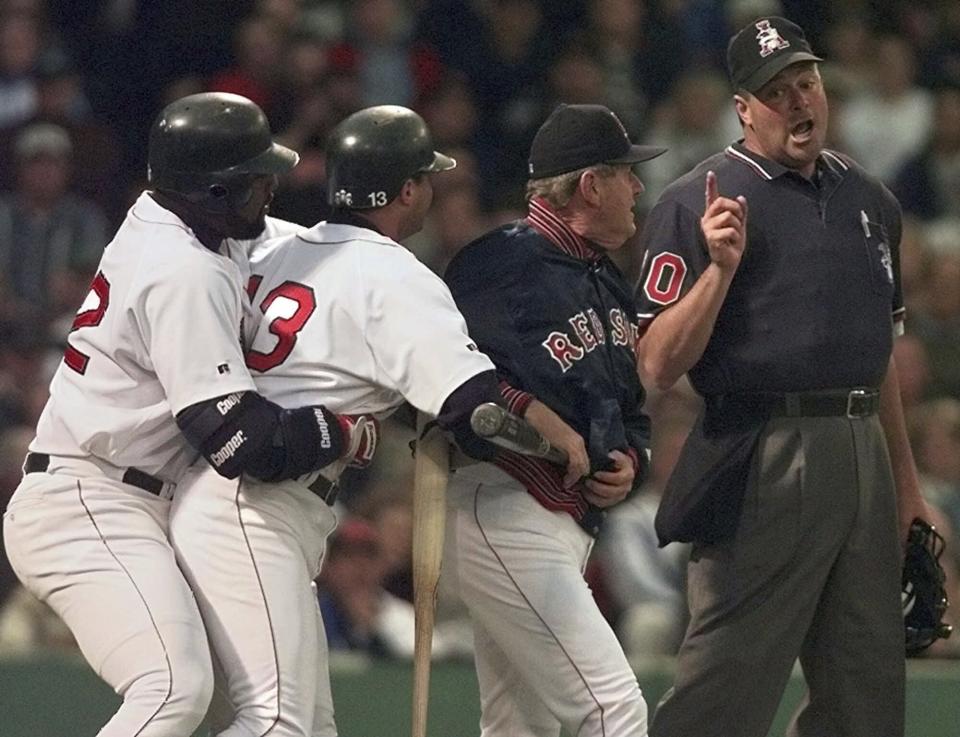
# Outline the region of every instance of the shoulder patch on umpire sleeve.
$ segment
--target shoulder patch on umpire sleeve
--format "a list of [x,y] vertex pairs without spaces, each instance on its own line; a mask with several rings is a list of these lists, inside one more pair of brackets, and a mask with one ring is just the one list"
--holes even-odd
[[643,292],[649,301],[662,305],[670,305],[679,298],[687,269],[684,259],[678,255],[670,252],[661,252],[651,258],[649,268],[643,283]]

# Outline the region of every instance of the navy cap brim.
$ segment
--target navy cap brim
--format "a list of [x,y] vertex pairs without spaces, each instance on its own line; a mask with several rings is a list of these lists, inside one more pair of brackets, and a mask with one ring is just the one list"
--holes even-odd
[[434,158],[430,165],[421,170],[424,171],[433,173],[450,170],[456,167],[457,163],[455,159],[437,151],[434,151]]
[[794,52],[780,55],[758,69],[743,81],[740,87],[751,93],[755,93],[774,77],[789,66],[795,63],[807,61],[820,63],[823,59],[811,53],[803,51]]
[[624,154],[615,158],[606,160],[602,163],[611,164],[633,164],[651,160],[665,153],[669,149],[662,147],[635,144],[630,146],[629,150]]

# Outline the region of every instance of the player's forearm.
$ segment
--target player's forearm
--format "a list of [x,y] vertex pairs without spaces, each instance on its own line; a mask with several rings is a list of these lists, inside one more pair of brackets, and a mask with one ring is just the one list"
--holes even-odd
[[527,407],[524,418],[554,446],[565,451],[568,457],[568,464],[564,482],[568,487],[590,472],[590,461],[583,438],[551,408],[539,400],[533,399]]
[[459,447],[468,455],[479,460],[490,460],[496,453],[496,447],[473,432],[470,421],[471,414],[476,407],[483,403],[491,402],[503,404],[501,397],[495,372],[491,370],[475,375],[451,393],[445,401],[437,418],[438,424],[453,435]]
[[295,478],[335,463],[344,456],[350,445],[350,426],[334,413],[319,405],[286,410],[254,392],[241,392],[204,401],[183,409],[176,417],[179,428],[191,445],[199,451],[219,474],[227,478],[235,478],[243,473],[268,482]]
[[715,323],[733,277],[733,272],[723,270],[715,264],[710,264],[688,293],[675,304],[659,313],[647,328],[638,344],[638,363],[642,374],[660,389],[668,389],[688,371],[701,357],[711,336]]

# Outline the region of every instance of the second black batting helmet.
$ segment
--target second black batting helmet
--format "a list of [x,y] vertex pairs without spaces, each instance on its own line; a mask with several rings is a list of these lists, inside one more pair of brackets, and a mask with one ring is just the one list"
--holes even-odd
[[432,138],[424,120],[414,111],[401,106],[383,105],[363,109],[347,117],[331,133],[326,147],[327,195],[329,204],[335,207],[354,209],[367,209],[386,205],[398,195],[404,182],[420,173],[445,171],[457,166],[454,159],[434,150]]
[[148,180],[155,189],[177,193],[207,210],[221,213],[238,210],[250,197],[251,177],[288,172],[300,159],[296,152],[273,141],[267,117],[258,106],[247,98],[229,93],[211,92],[189,95],[170,103],[157,117],[150,132],[148,158]]

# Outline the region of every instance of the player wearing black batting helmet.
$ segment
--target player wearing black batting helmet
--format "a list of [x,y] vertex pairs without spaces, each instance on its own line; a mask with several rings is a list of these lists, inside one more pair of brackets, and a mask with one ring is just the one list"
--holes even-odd
[[[170,520],[170,536],[181,568],[190,579],[206,621],[211,622],[210,640],[227,682],[234,722],[218,734],[269,734],[273,737],[337,735],[328,672],[324,630],[311,584],[322,561],[326,538],[338,523],[332,505],[342,468],[372,456],[377,426],[368,415],[383,418],[407,400],[455,436],[469,429],[469,416],[476,404],[497,399],[497,384],[492,362],[473,347],[464,322],[443,282],[398,242],[421,229],[433,196],[432,175],[418,172],[452,167],[452,160],[435,154],[421,119],[408,109],[379,107],[353,115],[332,136],[327,172],[358,205],[373,204],[362,209],[335,208],[330,217],[299,233],[271,240],[250,254],[250,295],[253,311],[246,323],[247,363],[263,396],[280,403],[315,400],[351,426],[351,437],[364,438],[351,457],[289,482],[278,476],[266,480],[245,472],[231,484],[197,463],[179,485]],[[305,453],[325,442],[295,430]],[[200,430],[210,418],[197,415],[192,426]],[[282,704],[283,720],[276,722],[276,704]],[[209,539],[223,542],[211,552]]]
[[[99,735],[170,737],[195,733],[209,705],[214,679],[205,624],[173,545],[172,499],[194,464],[210,464],[215,480],[236,485],[238,477],[292,482],[350,464],[362,446],[371,451],[376,426],[365,418],[341,418],[323,405],[283,406],[258,394],[241,342],[250,254],[271,237],[300,232],[300,226],[266,216],[279,174],[295,166],[297,154],[274,143],[264,114],[246,98],[218,93],[188,96],[169,105],[158,117],[149,142],[150,188],[139,195],[102,256],[88,294],[80,306],[23,466],[24,476],[10,500],[4,518],[3,543],[12,567],[27,590],[57,612],[98,674],[123,700]],[[326,508],[332,485],[302,486],[297,491],[306,504]],[[231,575],[242,581],[249,570],[230,562]],[[240,626],[235,639],[251,639]]]
[[[168,195],[182,198],[205,212],[227,217],[240,215],[253,196],[253,184],[257,177],[271,177],[288,172],[298,163],[299,154],[273,141],[267,117],[256,104],[242,96],[219,92],[209,92],[186,96],[168,105],[157,117],[150,132],[148,158],[148,180],[155,189]],[[252,237],[257,234],[240,232],[238,237]],[[262,217],[255,217],[262,231]]]
[[364,109],[349,116],[338,125],[331,134],[326,149],[328,192],[328,204],[345,209],[366,209],[385,206],[396,197],[405,181],[420,174],[446,171],[457,166],[454,159],[434,150],[433,141],[425,122],[416,112],[400,106],[382,105]]

